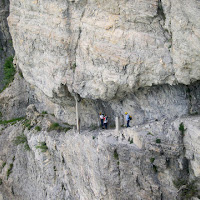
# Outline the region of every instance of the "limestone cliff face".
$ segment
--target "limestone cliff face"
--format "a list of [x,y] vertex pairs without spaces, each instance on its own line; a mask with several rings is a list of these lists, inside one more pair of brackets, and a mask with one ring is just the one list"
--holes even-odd
[[14,55],[14,50],[12,44],[12,39],[10,35],[9,29],[7,21],[7,18],[9,14],[9,0],[5,0],[0,2],[0,92],[4,85],[2,81],[3,79],[3,66],[6,58]]
[[[3,182],[0,186],[0,196],[5,200],[27,200],[46,199],[50,200],[57,199],[76,200],[80,199],[85,200],[119,200],[123,199],[138,200],[156,200],[183,199],[173,183],[183,177],[188,183],[192,180],[198,180],[199,176],[199,164],[198,157],[199,149],[196,142],[192,145],[196,137],[199,137],[199,117],[185,118],[170,123],[165,120],[127,129],[122,129],[119,134],[112,130],[104,131],[98,130],[90,132],[86,131],[79,134],[71,130],[66,133],[53,131],[47,133],[47,128],[50,121],[49,116],[43,116],[34,111],[34,116],[30,116],[32,120],[31,125],[31,131],[23,127],[23,123],[20,122],[14,125],[0,125],[1,131],[0,140],[5,142],[0,145],[0,178]],[[23,133],[26,137],[30,150],[26,151],[23,144],[16,146],[12,143],[14,139]],[[180,139],[183,137],[178,129],[181,122],[185,124],[186,131],[184,140]],[[48,149],[45,153],[36,148],[39,142],[45,142]],[[34,128],[39,125],[42,129],[39,133]],[[184,145],[186,145],[186,156],[184,150]],[[8,174],[11,165],[13,167]],[[193,125],[192,129],[188,125]]]
[[1,114],[0,116],[0,120],[9,120],[14,118],[18,118],[24,116],[25,116],[27,106],[32,103],[38,104],[37,103],[37,101],[35,97],[34,98],[35,93],[33,89],[29,86],[19,74],[20,73],[16,73],[14,81],[9,85],[11,86],[7,88],[1,93],[0,94],[0,110]]
[[[23,78],[17,72],[14,82],[0,94],[0,111],[4,120],[26,115],[25,111],[29,104],[34,104],[39,112],[32,110],[26,116],[30,119],[27,129],[25,120],[14,124],[0,124],[0,200],[64,200],[130,200],[184,200],[184,187],[188,188],[193,181],[197,181],[195,188],[200,189],[199,180],[200,176],[199,159],[199,141],[200,133],[199,126],[200,118],[191,114],[200,114],[200,11],[200,0],[194,0],[75,0],[10,0],[10,8],[9,25],[16,54],[15,59],[16,68],[22,70]],[[81,128],[81,135],[72,129],[66,133],[58,131],[47,131],[52,122],[59,122],[62,126],[66,126],[63,121],[75,126],[76,119],[74,94],[79,97],[81,125],[86,127],[94,128],[99,122],[98,112],[101,111],[109,115],[109,130],[103,131],[99,129],[92,131]],[[124,114],[127,110],[133,117],[130,129],[122,128],[119,133],[111,129],[115,116],[120,116],[120,125],[124,125]],[[8,2],[0,5],[0,10],[3,14],[3,18],[0,22],[0,38],[7,38],[8,27],[4,28],[8,11]],[[24,151],[24,144],[14,145],[12,141],[24,133],[26,139],[24,143],[30,147],[29,151]],[[45,142],[48,149],[45,153],[36,148],[39,142]],[[185,186],[180,189],[175,187],[180,179],[184,179]],[[191,198],[200,194],[196,192],[187,194]],[[2,43],[4,52],[8,52],[6,43]],[[179,129],[182,122],[184,126],[182,134]],[[42,111],[49,113],[42,116]],[[1,58],[0,65],[4,62]]]
[[200,62],[199,58],[200,50],[200,37],[199,33],[200,25],[200,2],[196,0],[144,0],[140,1],[128,0],[129,1],[109,0],[102,1],[94,0],[81,0],[55,1],[38,0],[34,1],[24,0],[12,0],[11,2],[9,22],[18,64],[22,71],[26,80],[40,89],[49,97],[62,96],[67,94],[60,89],[64,86],[71,93],[77,93],[83,98],[109,100],[116,98],[121,99],[128,94],[139,88],[153,85],[170,84],[170,85],[179,83],[188,84],[200,79]]
[[[81,96],[81,117],[83,125],[97,124],[99,111],[107,112],[112,123],[114,115],[122,117],[126,110],[135,115],[134,123],[141,124],[148,120],[162,119],[163,117],[172,118],[185,114],[199,112],[199,81],[200,77],[199,56],[200,52],[199,23],[199,1],[179,0],[169,0],[115,1],[78,0],[70,1],[52,1],[38,0],[34,1],[22,0],[12,0],[10,7],[11,13],[9,17],[9,24],[16,54],[17,65],[22,70],[25,80],[35,88],[37,97],[42,104],[37,107],[41,110],[51,110],[57,117],[71,124],[75,124],[75,103],[72,95],[77,94]],[[167,86],[166,84],[175,85],[179,84],[179,86]],[[181,83],[192,86],[186,87]],[[146,86],[159,85],[148,88]]]

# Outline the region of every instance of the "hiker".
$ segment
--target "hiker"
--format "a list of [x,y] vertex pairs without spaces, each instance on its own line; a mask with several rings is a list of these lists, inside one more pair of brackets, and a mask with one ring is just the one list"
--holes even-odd
[[125,112],[127,124],[127,127],[130,127],[129,122],[130,124],[130,120],[133,118],[126,112]]
[[102,130],[103,128],[104,122],[103,124],[104,120],[104,115],[100,112],[99,114],[101,122],[101,124]]
[[108,118],[106,114],[104,116],[104,124],[106,130],[107,128]]

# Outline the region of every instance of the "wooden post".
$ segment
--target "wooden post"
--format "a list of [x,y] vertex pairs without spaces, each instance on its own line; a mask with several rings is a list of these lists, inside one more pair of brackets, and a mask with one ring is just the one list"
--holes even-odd
[[79,133],[80,135],[80,119],[79,106],[78,98],[75,96],[76,106],[76,116],[77,126],[77,130]]
[[115,122],[116,120],[116,132],[118,133],[120,128],[119,119],[119,117],[117,115]]

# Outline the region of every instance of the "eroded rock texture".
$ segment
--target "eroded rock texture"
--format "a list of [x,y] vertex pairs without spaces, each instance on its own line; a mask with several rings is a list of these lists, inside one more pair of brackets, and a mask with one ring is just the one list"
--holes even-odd
[[[16,54],[17,65],[22,70],[25,80],[37,90],[36,94],[41,103],[37,109],[52,111],[58,118],[75,125],[75,106],[74,95],[78,94],[81,98],[81,112],[82,124],[87,126],[98,123],[98,111],[107,112],[112,122],[115,115],[122,117],[125,111],[129,111],[137,117],[135,123],[140,124],[147,120],[156,120],[164,117],[171,118],[185,114],[199,112],[198,93],[200,73],[199,61],[200,47],[199,30],[200,26],[199,21],[199,1],[192,0],[192,2],[176,0],[172,1],[166,0],[136,1],[132,0],[126,1],[97,1],[93,0],[85,1],[54,1],[38,0],[34,1],[22,0],[13,0],[10,7],[11,13],[9,17],[9,24]],[[188,95],[188,88],[181,84],[192,85],[194,95]],[[157,87],[145,88],[153,85],[161,85]],[[179,85],[170,87],[166,84]],[[191,98],[196,98],[192,102]]]
[[10,85],[9,87],[5,89],[1,94],[0,92],[0,110],[1,114],[0,116],[0,120],[10,120],[10,119],[22,117],[26,115],[26,109],[29,104],[36,103],[37,105],[37,101],[35,97],[35,93],[28,83],[26,83],[24,79],[17,73],[14,80]]
[[[199,189],[198,183],[200,174],[199,163],[199,117],[187,116],[200,113],[200,62],[199,58],[200,52],[200,0],[105,0],[101,1],[95,0],[11,0],[9,22],[10,29],[16,54],[15,59],[17,68],[21,69],[24,79],[17,74],[13,83],[0,96],[0,110],[7,119],[25,115],[25,109],[31,103],[35,104],[40,113],[35,112],[32,117],[27,115],[31,121],[26,129],[21,121],[14,125],[0,125],[0,164],[0,199],[7,200],[53,199],[84,200],[114,199],[149,200],[164,200],[175,199],[182,200],[181,192],[175,186],[174,182],[182,178],[186,181],[186,185],[195,180]],[[109,118],[109,126],[113,124],[115,116],[120,116],[120,125],[124,125],[124,112],[128,111],[133,117],[130,129],[123,129],[118,133],[110,129],[105,131],[99,130],[91,132],[81,129],[81,135],[72,130],[66,133],[57,131],[47,132],[54,113],[59,123],[63,121],[74,125],[76,120],[74,95],[79,98],[81,125],[93,128],[99,123],[98,111],[108,114]],[[14,146],[12,140],[23,133],[26,137],[31,151],[25,151],[23,145]],[[35,147],[41,142],[45,142],[48,148],[45,153]],[[182,121],[185,126],[182,135],[179,129]],[[50,114],[41,115],[43,110]],[[41,130],[37,131],[36,126],[40,126]],[[190,197],[200,195],[196,193]]]
[[[199,137],[199,117],[185,118],[170,123],[164,120],[160,122],[155,122],[127,129],[122,129],[119,134],[112,130],[104,131],[97,130],[92,132],[85,131],[79,134],[71,130],[66,133],[53,131],[47,132],[46,130],[50,122],[48,118],[40,115],[35,111],[35,116],[31,116],[31,130],[24,129],[22,123],[18,123],[14,126],[10,125],[5,126],[1,125],[1,132],[0,139],[4,141],[0,147],[0,164],[1,168],[0,178],[2,182],[0,190],[4,200],[11,200],[60,199],[73,200],[77,199],[88,200],[115,200],[120,199],[143,200],[161,200],[178,199],[184,199],[179,197],[178,191],[173,182],[180,178],[185,179],[188,184],[192,180],[198,180],[199,174],[198,147],[192,138]],[[17,136],[21,135],[23,132],[26,136],[30,151],[25,151],[23,143],[16,147],[13,143]],[[48,149],[45,153],[36,148],[39,142],[45,142]],[[179,128],[180,122],[184,122],[186,129],[185,136],[181,135]],[[43,130],[37,132],[34,128],[39,125]],[[11,164],[14,164],[8,175]],[[194,125],[192,129],[188,126],[190,124]],[[186,145],[186,154],[185,156],[184,145]]]
[[9,14],[9,0],[1,0],[0,3],[0,92],[3,87],[4,83],[3,82],[3,68],[5,60],[7,57],[12,56],[14,55],[14,51],[12,45],[12,39],[10,35],[7,20],[7,18]]
[[175,84],[179,83],[188,84],[200,79],[200,62],[199,58],[200,50],[200,37],[199,33],[200,25],[200,2],[196,0],[164,0],[120,1],[112,0],[99,1],[95,0],[57,1],[35,0],[37,1],[21,0],[13,0],[11,3],[11,14],[9,18],[9,23],[19,66],[22,70],[26,80],[37,87],[50,97],[57,95],[63,95],[60,89],[64,84],[71,93],[77,93],[83,98],[109,100],[118,97],[120,100],[124,95],[132,93],[132,91],[142,87],[161,84]]

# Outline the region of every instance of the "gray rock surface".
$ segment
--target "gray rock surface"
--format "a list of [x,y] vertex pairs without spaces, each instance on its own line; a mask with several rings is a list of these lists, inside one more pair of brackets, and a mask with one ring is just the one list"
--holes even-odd
[[[199,159],[200,153],[200,146],[199,142],[200,134],[200,127],[199,120],[195,118],[193,119],[187,119],[183,120],[183,122],[185,126],[185,128],[187,128],[185,135],[184,140],[186,151],[186,156],[190,161],[192,171],[193,169],[194,175],[194,176],[200,178],[200,157]],[[192,174],[191,175],[192,177]]]
[[10,119],[22,117],[26,115],[26,109],[28,105],[33,103],[37,103],[37,101],[34,94],[35,94],[33,89],[31,89],[30,85],[26,83],[24,79],[17,73],[14,80],[10,85],[10,86],[5,89],[1,94],[0,92],[0,111],[1,115],[0,116],[0,120],[10,120]]
[[12,44],[12,40],[11,36],[9,32],[9,26],[8,28],[7,18],[9,14],[9,0],[2,0],[0,3],[0,92],[4,85],[3,80],[3,68],[5,60],[7,57],[15,55],[14,54],[14,50]]
[[[46,130],[51,121],[48,115],[42,116],[36,111],[32,112],[32,123],[33,127],[29,130],[23,128],[21,121],[14,125],[1,125],[1,130],[0,139],[4,141],[0,147],[0,167],[3,163],[7,164],[1,170],[0,177],[3,183],[0,187],[0,190],[4,200],[14,200],[59,199],[106,200],[110,199],[157,200],[163,199],[164,200],[175,199],[178,190],[174,186],[173,181],[181,177],[188,178],[188,170],[190,170],[190,175],[192,180],[198,178],[198,175],[194,169],[193,165],[194,159],[187,156],[190,165],[185,164],[186,159],[183,150],[184,144],[188,150],[193,146],[187,144],[187,137],[191,137],[189,128],[185,134],[185,140],[182,144],[181,135],[178,129],[181,121],[189,123],[193,123],[194,128],[191,133],[199,134],[199,117],[185,118],[170,123],[166,121],[152,123],[127,129],[122,129],[118,135],[114,130],[103,131],[99,130],[90,132],[85,131],[80,134],[76,133],[72,130],[65,133],[53,131],[47,132]],[[23,133],[26,135],[28,144],[31,150],[25,152],[23,144],[14,147],[12,142],[16,137]],[[46,142],[48,149],[45,153],[36,148],[39,142]],[[10,174],[7,179],[7,174],[10,164],[14,165]],[[38,132],[35,130],[35,126],[39,126],[43,129]],[[156,142],[160,138],[160,143]]]
[[[147,121],[158,120],[165,118],[172,119],[182,115],[195,113],[200,111],[199,78],[199,46],[200,41],[198,33],[199,27],[198,17],[199,13],[199,1],[194,0],[188,5],[186,0],[182,1],[178,0],[172,2],[168,0],[134,1],[56,1],[23,1],[17,0],[11,2],[10,9],[9,24],[16,54],[16,64],[22,70],[24,78],[34,90],[39,102],[36,106],[40,112],[44,110],[54,114],[57,118],[71,124],[75,124],[75,104],[74,95],[78,94],[81,98],[81,126],[89,126],[99,123],[98,112],[105,112],[109,117],[109,122],[113,124],[115,116],[119,116],[122,124],[124,112],[127,111],[134,116],[134,124],[141,124]],[[186,87],[180,83],[190,85]]]
[[[189,86],[180,85],[176,86],[170,86],[166,85],[162,86],[155,86],[148,88],[141,89],[138,91],[125,97],[121,102],[117,99],[108,102],[99,100],[83,99],[80,102],[80,110],[81,124],[82,128],[87,127],[95,126],[99,124],[99,118],[98,114],[100,111],[107,114],[109,118],[109,126],[113,126],[114,122],[115,116],[119,116],[120,120],[120,125],[124,125],[124,114],[127,110],[133,117],[130,125],[134,125],[146,123],[150,121],[159,121],[163,119],[167,119],[169,120],[174,119],[180,116],[187,115],[196,114],[200,112],[200,86],[199,82],[197,82]],[[41,113],[45,111],[56,116],[61,121],[74,125],[76,124],[75,105],[75,101],[73,97],[67,101],[65,97],[49,98],[40,90],[36,87],[27,83],[18,73],[13,83],[4,92],[0,94],[0,111],[3,115],[4,119],[10,119],[18,117],[25,116],[25,110],[28,105],[33,103]]]
[[[48,0],[12,0],[10,6],[9,25],[16,53],[15,60],[16,68],[22,71],[24,79],[17,73],[14,81],[0,96],[0,105],[1,119],[10,119],[27,115],[28,120],[6,125],[0,124],[0,200],[64,200],[116,200],[169,200],[174,199],[183,200],[181,189],[176,188],[174,182],[181,178],[185,180],[187,185],[193,180],[197,181],[197,188],[200,189],[199,147],[200,121],[199,116],[192,116],[200,113],[200,32],[200,0],[142,0],[138,1],[130,0],[106,0],[102,1],[92,0]],[[81,135],[72,130],[65,133],[61,131],[76,123],[74,95],[79,97],[81,125]],[[8,12],[8,0],[4,5],[0,2],[0,11],[3,15],[0,22],[0,39],[9,37],[6,19]],[[131,128],[122,128],[119,133],[112,128],[115,116],[120,116],[120,126],[124,124],[124,111],[132,115]],[[99,111],[107,114],[109,118],[109,130],[104,131],[99,129],[92,131],[86,128],[94,129],[99,122]],[[4,52],[0,61],[0,78],[2,77],[1,66],[13,45],[0,42]],[[24,144],[14,145],[13,140],[23,133],[26,137],[30,151],[25,151]],[[55,131],[47,131],[52,122],[58,122],[65,128]],[[45,142],[48,148],[45,153],[36,147],[40,142]],[[186,129],[182,135],[179,128],[182,121]],[[40,114],[45,110],[49,114]],[[37,132],[36,126],[42,127]],[[192,199],[198,198],[196,193]]]
[[9,17],[9,23],[17,60],[27,82],[31,83],[41,90],[49,97],[61,96],[66,95],[66,91],[60,90],[64,84],[67,90],[72,94],[77,92],[82,98],[99,99],[106,101],[117,98],[122,99],[126,95],[131,93],[139,88],[155,85],[184,83],[188,85],[192,82],[196,81],[200,79],[199,57],[200,51],[200,38],[199,34],[200,24],[199,20],[200,16],[200,2],[196,0],[148,0],[136,1],[130,0],[126,1],[106,0],[101,2],[96,0],[58,1],[54,0],[49,2],[45,1],[39,1],[17,0],[11,2],[11,13]]
[[[108,101],[95,100],[87,99],[82,99],[80,102],[81,124],[84,126],[88,127],[95,124],[96,126],[99,122],[98,112],[106,113],[109,118],[109,126],[114,124],[115,115],[120,117],[120,125],[124,124],[124,113],[128,111],[129,114],[133,116],[132,124],[142,124],[151,121],[166,119],[174,119],[180,116],[200,113],[200,86],[199,81],[189,86],[180,85],[174,86],[165,85],[161,86],[155,86],[148,88],[141,89],[127,96],[125,96],[123,100],[119,101],[119,99]],[[59,100],[54,99],[50,100],[40,90],[36,89],[35,93],[40,103],[37,107],[40,112],[46,110],[50,113],[54,113],[57,118],[66,122],[70,124],[75,124],[75,101],[72,97],[70,102],[64,98]]]

